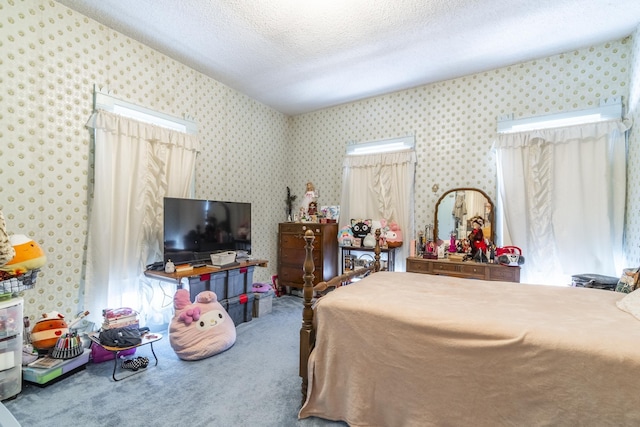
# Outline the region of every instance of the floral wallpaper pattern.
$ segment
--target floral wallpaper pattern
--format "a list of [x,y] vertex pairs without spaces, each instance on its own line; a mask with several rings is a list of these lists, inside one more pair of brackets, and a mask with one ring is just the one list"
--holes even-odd
[[[202,148],[196,170],[196,198],[252,202],[254,255],[269,260],[269,267],[254,270],[255,281],[270,281],[277,264],[277,223],[285,220],[286,186],[301,199],[307,181],[313,181],[319,192],[319,205],[337,204],[340,198],[341,166],[347,142],[415,135],[418,163],[416,172],[415,213],[417,228],[433,222],[434,203],[443,192],[452,187],[474,186],[495,197],[495,163],[491,149],[498,116],[511,112],[520,117],[593,107],[603,98],[622,95],[633,119],[638,120],[639,31],[631,37],[532,61],[293,117],[285,116],[192,69],[51,0],[0,0],[0,157],[0,208],[4,212],[10,233],[27,234],[39,242],[49,257],[34,289],[24,292],[26,314],[33,318],[53,309],[72,317],[81,310],[84,255],[92,175],[92,151],[86,123],[92,111],[93,87],[107,88],[121,99],[180,117],[187,113],[198,122]],[[637,186],[629,185],[629,206],[627,218],[627,249],[631,263],[639,264],[640,217]],[[630,133],[629,178],[638,183],[638,132]]]

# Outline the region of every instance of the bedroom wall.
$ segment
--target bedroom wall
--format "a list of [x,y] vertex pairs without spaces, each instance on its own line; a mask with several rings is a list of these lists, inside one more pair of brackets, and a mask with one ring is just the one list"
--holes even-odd
[[[635,51],[635,80],[639,80],[637,34],[635,40],[631,37],[532,61],[433,84],[294,117],[291,131],[292,145],[287,162],[297,183],[297,194],[301,194],[307,180],[313,181],[320,190],[320,204],[337,204],[340,198],[341,166],[347,142],[376,140],[415,134],[418,160],[415,189],[415,215],[417,231],[433,223],[435,204],[440,196],[449,189],[459,187],[479,187],[495,201],[496,173],[495,160],[491,147],[496,135],[497,116],[513,112],[515,118],[519,118],[594,107],[604,98],[622,96],[625,103],[629,100],[630,56],[633,44]],[[638,217],[638,190],[629,185],[635,196],[628,217],[629,224],[627,249],[637,265],[640,224]],[[638,145],[638,131],[633,135],[630,165],[636,166],[630,180],[637,183]],[[435,183],[437,191],[431,191]]]
[[640,141],[640,25],[634,32],[630,49],[630,81],[628,108],[628,116],[634,123],[629,135],[627,177],[627,201],[625,247],[628,266],[640,266]]
[[[56,310],[72,318],[80,311],[80,285],[82,278],[88,213],[88,182],[91,178],[89,134],[84,126],[92,111],[93,85],[105,86],[122,99],[180,117],[187,112],[199,122],[201,152],[198,159],[196,198],[252,202],[254,253],[271,261],[270,269],[257,268],[254,274],[255,280],[269,280],[275,264],[277,222],[284,220],[285,172],[282,161],[286,151],[287,117],[151,49],[93,21],[53,1],[37,0],[0,0],[0,154],[3,160],[0,166],[0,209],[4,212],[10,233],[31,235],[47,252],[48,262],[39,275],[36,288],[25,292],[25,312],[33,318],[49,311]],[[159,295],[158,302],[172,304],[166,295]],[[274,209],[273,200],[282,200],[282,210]]]
[[[128,101],[177,116],[194,115],[200,126],[202,150],[198,160],[196,197],[252,202],[254,253],[271,261],[268,269],[256,269],[254,279],[266,282],[275,273],[277,254],[277,223],[284,220],[286,185],[300,198],[308,179],[317,184],[321,204],[338,204],[344,146],[348,140],[361,141],[416,134],[418,157],[416,196],[416,223],[421,227],[432,220],[433,204],[446,188],[468,185],[481,188],[494,198],[495,166],[489,147],[495,135],[495,116],[512,111],[519,117],[595,105],[602,97],[628,95],[630,40],[621,40],[568,53],[294,117],[285,116],[157,52],[50,0],[0,0],[0,156],[0,207],[7,219],[10,232],[31,235],[48,253],[48,264],[41,270],[36,288],[25,293],[25,312],[33,318],[53,309],[72,317],[79,311],[89,200],[87,196],[92,152],[85,124],[91,112],[93,85],[108,86],[114,94]],[[636,262],[640,231],[637,190],[634,194],[630,230]],[[637,183],[638,148],[636,132],[630,152],[635,167],[632,175]],[[637,36],[633,49],[635,81],[639,74]],[[439,192],[431,192],[433,184],[439,184]]]

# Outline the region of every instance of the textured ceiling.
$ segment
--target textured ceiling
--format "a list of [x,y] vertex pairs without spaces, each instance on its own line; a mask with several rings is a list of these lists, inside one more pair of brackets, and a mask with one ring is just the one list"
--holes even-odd
[[633,32],[640,23],[640,0],[276,0],[57,0],[62,4],[151,47],[285,114],[295,115],[374,96],[522,62],[625,37]]

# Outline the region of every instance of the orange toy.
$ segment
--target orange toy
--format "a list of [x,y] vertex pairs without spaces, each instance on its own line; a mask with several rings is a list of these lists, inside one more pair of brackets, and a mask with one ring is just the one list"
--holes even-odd
[[31,342],[34,348],[38,350],[49,350],[55,346],[59,338],[68,333],[68,326],[62,314],[54,311],[48,314],[43,314],[43,318],[39,320],[33,328],[31,334]]
[[15,255],[12,260],[3,266],[0,267],[0,271],[4,271],[12,275],[17,275],[22,274],[28,271],[42,267],[46,262],[46,255],[40,246],[33,240],[24,235],[11,235],[10,240],[11,244],[15,251]]

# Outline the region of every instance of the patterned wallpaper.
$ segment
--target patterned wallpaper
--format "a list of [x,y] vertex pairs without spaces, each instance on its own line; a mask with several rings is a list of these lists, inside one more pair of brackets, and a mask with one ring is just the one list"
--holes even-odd
[[[629,57],[631,38],[554,56],[425,86],[359,102],[294,117],[292,142],[299,149],[291,151],[288,162],[299,183],[317,176],[317,186],[322,190],[319,204],[329,204],[339,200],[342,158],[348,141],[367,141],[415,134],[418,159],[415,190],[415,224],[418,230],[433,222],[435,204],[440,196],[449,189],[459,187],[479,187],[495,200],[496,176],[495,159],[491,147],[496,135],[496,118],[510,112],[517,118],[595,107],[604,98],[620,96],[626,101],[629,90]],[[438,187],[437,192],[431,191],[435,183]],[[328,167],[326,174],[321,171]]]
[[[30,235],[44,247],[49,259],[39,276],[36,288],[25,292],[25,313],[34,318],[53,309],[73,318],[80,308],[90,185],[92,152],[85,124],[91,114],[93,86],[106,87],[122,99],[177,116],[190,115],[198,122],[202,149],[197,165],[196,198],[252,202],[254,254],[269,261],[269,267],[255,269],[254,280],[267,282],[277,269],[276,224],[285,219],[286,185],[300,198],[308,180],[313,181],[320,193],[319,204],[337,204],[339,200],[342,159],[347,141],[365,141],[415,134],[417,145],[416,226],[432,222],[434,203],[448,187],[475,186],[495,197],[495,166],[491,149],[497,115],[513,112],[519,117],[594,106],[604,97],[629,95],[629,82],[640,74],[638,36],[516,65],[293,117],[285,116],[141,44],[50,0],[0,0],[0,157],[0,206],[7,219],[9,232]],[[637,190],[630,186],[632,203],[628,216],[629,251],[637,264],[640,227]],[[632,135],[630,163],[636,168],[629,176],[637,182],[638,154],[637,133]],[[637,99],[632,113],[638,119]]]
[[[254,253],[271,261],[268,269],[256,268],[254,279],[266,282],[275,271],[277,223],[283,220],[286,170],[282,166],[285,155],[289,118],[143,45],[52,1],[36,0],[0,0],[0,154],[5,161],[0,166],[0,207],[6,216],[9,233],[29,234],[38,242],[48,254],[48,264],[40,271],[36,288],[25,292],[25,312],[33,318],[55,309],[71,318],[80,311],[90,186],[92,152],[86,123],[92,111],[93,86],[105,87],[122,99],[180,117],[187,113],[198,121],[202,151],[198,158],[196,198],[252,202],[254,222],[253,227]],[[280,212],[274,208],[274,200],[282,200]]]
[[625,224],[625,250],[628,266],[640,266],[640,184],[640,139],[640,104],[640,27],[638,27],[633,35],[630,51],[630,84],[628,100],[628,116],[635,125],[632,129],[629,136],[627,175],[627,208]]

